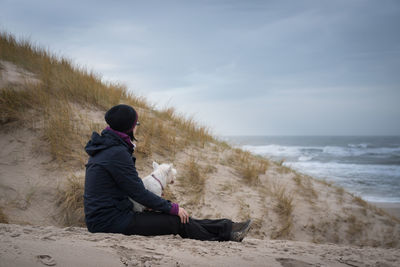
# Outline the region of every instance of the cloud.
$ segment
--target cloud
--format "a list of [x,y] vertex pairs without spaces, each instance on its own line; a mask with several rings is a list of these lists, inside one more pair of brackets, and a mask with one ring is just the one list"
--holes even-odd
[[104,1],[2,1],[0,12],[0,25],[18,35],[25,35],[56,52],[71,58],[78,64],[87,66],[102,74],[105,80],[124,82],[134,92],[147,97],[161,106],[168,104],[177,106],[180,111],[197,116],[206,124],[211,125],[218,133],[263,134],[286,134],[375,133],[400,134],[400,126],[396,121],[400,109],[393,99],[399,99],[400,39],[398,32],[400,5],[398,1],[290,1],[120,1],[116,2]]

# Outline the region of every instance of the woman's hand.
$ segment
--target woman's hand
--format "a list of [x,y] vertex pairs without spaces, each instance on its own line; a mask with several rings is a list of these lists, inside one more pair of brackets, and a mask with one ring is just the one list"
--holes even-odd
[[188,223],[189,221],[189,216],[187,212],[183,208],[179,207],[178,217],[179,216],[182,224],[183,223]]

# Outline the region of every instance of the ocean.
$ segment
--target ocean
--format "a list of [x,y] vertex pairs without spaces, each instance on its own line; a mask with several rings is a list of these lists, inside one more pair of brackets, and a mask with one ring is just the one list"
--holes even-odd
[[375,202],[387,202],[400,203],[400,136],[293,136],[225,136],[221,138],[236,146],[276,161],[284,160],[284,165],[311,176],[333,182],[368,201]]

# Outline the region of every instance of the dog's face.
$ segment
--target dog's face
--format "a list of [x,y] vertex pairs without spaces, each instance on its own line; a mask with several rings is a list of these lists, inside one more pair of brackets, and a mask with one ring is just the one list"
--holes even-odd
[[174,167],[173,169],[173,164],[166,164],[166,163],[159,165],[158,163],[154,162],[153,163],[153,170],[155,171],[157,170],[162,171],[163,174],[165,174],[166,184],[173,184],[176,178],[177,172],[177,171]]
[[175,168],[174,169],[172,164],[170,164],[170,166],[168,168],[167,183],[169,184],[173,184],[176,178],[176,176],[177,172]]

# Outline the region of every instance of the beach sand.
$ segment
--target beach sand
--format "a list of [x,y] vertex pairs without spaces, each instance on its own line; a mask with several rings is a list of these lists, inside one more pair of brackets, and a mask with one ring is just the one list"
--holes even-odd
[[285,267],[294,266],[400,266],[400,250],[368,247],[359,247],[331,244],[315,244],[307,242],[280,240],[261,240],[247,237],[242,243],[232,242],[216,242],[185,239],[173,235],[152,237],[136,236],[126,236],[119,234],[91,234],[84,228],[75,227],[59,228],[51,226],[27,226],[7,224],[0,224],[0,266],[108,266],[249,266],[281,266]]
[[400,203],[379,202],[378,202],[369,202],[379,208],[383,209],[385,211],[391,215],[396,217],[400,219]]

